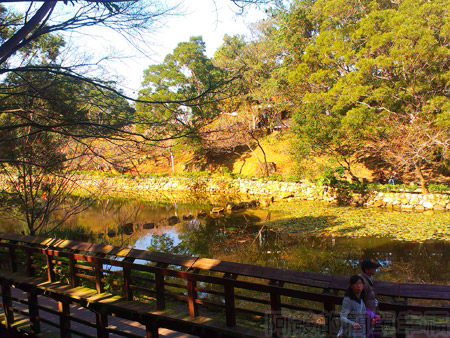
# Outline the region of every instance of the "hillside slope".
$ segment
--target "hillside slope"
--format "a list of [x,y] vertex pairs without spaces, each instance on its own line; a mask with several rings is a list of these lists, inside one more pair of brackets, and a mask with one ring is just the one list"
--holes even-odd
[[[214,173],[231,173],[246,177],[261,177],[265,175],[264,152],[269,165],[270,175],[288,177],[295,176],[303,178],[314,178],[320,175],[321,169],[326,166],[338,165],[325,158],[315,158],[311,160],[304,160],[301,164],[297,163],[292,148],[292,141],[294,136],[288,128],[258,138],[261,148],[255,143],[250,146],[244,145],[233,151],[226,150],[212,154],[195,154],[190,147],[182,146],[172,147],[172,154],[175,174],[199,171],[208,171]],[[166,149],[145,158],[137,167],[138,173],[171,174],[172,170],[170,151]],[[363,164],[357,164],[354,171],[359,178],[373,179],[372,171]]]

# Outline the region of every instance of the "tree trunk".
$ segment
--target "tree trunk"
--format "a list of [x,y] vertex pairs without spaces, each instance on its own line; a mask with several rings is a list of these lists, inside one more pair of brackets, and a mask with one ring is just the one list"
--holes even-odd
[[417,177],[420,179],[421,186],[422,192],[423,194],[427,194],[429,193],[428,189],[426,185],[426,182],[421,169],[421,162],[419,161],[417,162],[415,162],[415,169]]
[[265,172],[265,176],[268,177],[270,173],[269,172],[269,168],[268,166],[266,154],[257,137],[254,136],[252,132],[249,132],[250,136],[256,141],[257,145],[263,154],[264,160]]
[[352,182],[359,183],[361,183],[360,179],[351,171],[350,166],[349,164],[348,167],[349,168],[347,168],[352,180]]
[[0,65],[7,61],[10,56],[14,54],[21,45],[24,45],[26,38],[41,22],[53,9],[58,1],[45,1],[43,5],[39,9],[33,17],[20,29],[12,36],[5,42],[0,46]]

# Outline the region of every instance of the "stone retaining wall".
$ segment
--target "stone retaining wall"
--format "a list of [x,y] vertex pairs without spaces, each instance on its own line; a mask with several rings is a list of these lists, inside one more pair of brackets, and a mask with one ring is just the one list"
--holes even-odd
[[[339,200],[341,192],[328,187],[318,186],[310,182],[291,182],[269,181],[258,179],[240,179],[205,177],[129,177],[123,176],[105,177],[82,176],[80,180],[81,185],[91,190],[97,190],[106,196],[150,200],[162,195],[198,194],[203,195],[224,195],[241,200],[258,199],[264,204],[269,201],[285,199],[296,200],[310,200],[325,201],[335,203]],[[450,210],[450,194],[425,194],[398,191],[400,192],[374,192],[364,195],[355,193],[350,195],[349,202],[370,207],[381,207],[389,209],[422,211],[427,210],[443,211]]]
[[[195,195],[203,197],[207,196],[222,202],[224,194],[228,199],[242,201],[254,199],[258,199],[262,205],[268,205],[271,201],[284,199],[293,200],[327,201],[336,204],[342,197],[342,191],[323,186],[318,186],[310,182],[291,182],[269,181],[261,179],[236,179],[216,177],[197,176],[191,177],[176,177],[114,176],[92,175],[80,175],[78,179],[79,189],[76,193],[83,195],[86,190],[91,194],[104,197],[123,198],[131,198],[145,200],[171,199],[175,197],[183,197],[187,199]],[[365,195],[355,193],[351,194],[344,192],[348,202],[353,204],[399,210],[407,210],[422,211],[426,210],[445,211],[450,211],[450,194],[422,194],[418,192],[371,192]],[[0,186],[5,188],[6,182],[5,177],[0,177]]]
[[450,194],[427,194],[403,192],[399,192],[383,193],[379,192],[367,202],[367,206],[380,207],[384,207],[389,209],[393,209],[422,211],[426,210],[445,211],[450,211]]

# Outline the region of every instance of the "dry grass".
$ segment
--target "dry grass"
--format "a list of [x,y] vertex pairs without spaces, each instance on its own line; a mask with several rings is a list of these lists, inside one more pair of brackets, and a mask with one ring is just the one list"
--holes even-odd
[[[295,136],[288,128],[266,136],[260,135],[258,139],[266,155],[267,161],[275,163],[276,171],[270,173],[285,177],[294,175],[309,179],[318,178],[322,173],[324,167],[338,167],[338,162],[324,156],[305,159],[298,163],[293,153],[292,146]],[[207,159],[196,160],[206,164],[206,170],[215,173],[221,174],[225,168],[232,173],[247,177],[264,177],[264,155],[254,141],[251,151],[244,143],[238,152],[230,153],[225,151]],[[168,148],[151,148],[144,154],[140,154],[140,161],[133,161],[137,164],[135,173],[172,174],[171,156]],[[376,181],[378,170],[384,170],[386,174],[390,169],[386,164],[382,164],[379,160],[369,158],[352,164],[352,171],[357,177],[366,179],[370,182]],[[183,174],[187,163],[193,161],[194,155],[191,147],[180,145],[172,148],[175,174]],[[429,168],[424,168],[424,175],[431,182],[450,184],[450,177],[442,174],[437,169]],[[418,182],[413,171],[408,173],[400,173],[400,177],[405,183]]]
[[[268,162],[274,162],[276,166],[276,174],[288,176],[295,174],[295,160],[291,153],[291,142],[293,135],[288,131],[278,131],[266,137],[260,139],[261,146],[264,150]],[[264,173],[260,171],[263,168],[264,156],[260,148],[256,147],[253,151],[242,154],[238,160],[233,163],[233,173],[240,174],[246,176],[260,176]]]

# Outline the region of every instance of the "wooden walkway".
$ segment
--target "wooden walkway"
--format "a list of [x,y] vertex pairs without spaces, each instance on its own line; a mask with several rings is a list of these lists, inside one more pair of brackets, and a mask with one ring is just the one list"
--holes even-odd
[[[58,307],[58,303],[50,298],[43,296],[38,296],[38,303],[42,306],[52,310],[53,314],[49,312],[41,314],[40,335],[47,338],[60,337],[60,330],[53,325],[48,324],[48,322],[55,323],[59,323]],[[120,331],[126,334],[133,335],[140,337],[145,337],[146,333],[146,329],[144,325],[134,321],[126,320],[112,316],[108,318],[109,326],[111,329]],[[15,326],[21,331],[30,333],[31,330],[28,319],[28,308],[26,304],[15,302],[16,318]],[[70,312],[72,316],[95,325],[95,313],[83,307],[74,305],[70,305]],[[75,332],[81,332],[83,336],[94,337],[97,335],[96,328],[74,321],[71,327]],[[159,336],[162,338],[195,338],[196,336],[167,329],[159,328]],[[16,299],[27,299],[26,293],[14,288],[12,291],[12,297]],[[110,334],[110,338],[123,337],[123,335],[114,334]],[[0,320],[4,323],[4,313],[0,313]],[[74,337],[81,335],[73,334]]]
[[[349,278],[235,263],[195,257],[183,257],[140,250],[88,243],[5,234],[0,234],[0,277],[4,315],[4,325],[8,328],[27,328],[40,336],[49,336],[55,332],[57,336],[106,337],[118,336],[127,337],[176,337],[185,334],[202,337],[319,336],[334,337],[339,326],[337,319],[344,291]],[[377,281],[375,285],[381,301],[380,305],[386,336],[407,337],[450,337],[450,285],[423,285]]]

